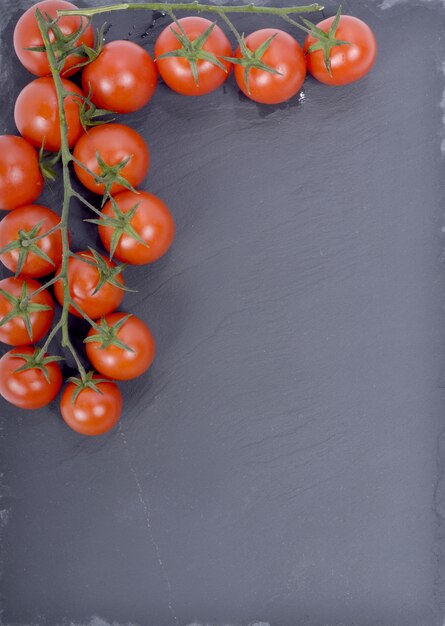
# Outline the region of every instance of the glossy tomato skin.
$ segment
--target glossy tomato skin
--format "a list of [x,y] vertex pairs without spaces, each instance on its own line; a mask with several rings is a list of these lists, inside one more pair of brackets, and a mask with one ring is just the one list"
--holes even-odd
[[111,382],[98,382],[97,386],[101,393],[89,388],[82,389],[77,397],[73,402],[73,395],[77,388],[73,383],[68,383],[62,394],[60,406],[62,417],[69,427],[80,434],[90,436],[101,435],[111,430],[118,423],[122,409],[122,397],[119,389],[116,384]]
[[[342,15],[335,35],[336,39],[350,42],[351,44],[333,47],[330,52],[331,68],[331,76],[326,67],[322,50],[308,53],[308,49],[317,41],[310,34],[305,38],[304,46],[308,70],[314,78],[326,84],[337,86],[349,84],[361,79],[369,72],[374,64],[377,53],[377,46],[375,37],[368,25],[361,20],[352,16]],[[327,33],[335,17],[330,17],[320,22],[317,27]]]
[[[92,365],[99,373],[112,379],[121,380],[129,380],[137,377],[144,373],[152,364],[155,354],[155,342],[153,336],[145,323],[133,314],[118,331],[117,338],[132,349],[125,350],[118,346],[112,344],[104,348],[100,342],[86,342],[86,353]],[[105,321],[110,327],[126,316],[124,313],[118,312],[105,316]],[[89,333],[89,337],[98,333],[92,328]]]
[[34,147],[21,137],[10,135],[1,135],[0,140],[0,209],[9,210],[34,202],[39,197],[43,190],[44,181],[40,169],[38,155]]
[[[277,104],[287,101],[299,92],[303,84],[306,74],[306,64],[303,51],[299,44],[290,34],[277,29],[267,28],[253,32],[245,38],[246,47],[253,51],[275,34],[273,41],[260,60],[277,71],[280,75],[271,73],[257,68],[251,68],[249,72],[248,90],[244,76],[244,67],[236,63],[234,70],[236,82],[243,93],[250,99],[263,104]],[[235,54],[236,58],[241,58],[242,54],[239,46]]]
[[[209,61],[201,59],[197,60],[198,74],[198,86],[195,82],[189,61],[183,58],[173,57],[161,59],[156,58],[168,52],[180,49],[181,45],[173,33],[172,29],[178,31],[178,27],[174,24],[170,24],[162,32],[156,41],[154,53],[159,72],[164,81],[173,91],[186,96],[195,96],[204,95],[213,91],[222,85],[227,79],[231,69],[231,63],[220,57],[232,57],[232,50],[230,42],[220,27],[216,24],[202,49],[213,54],[223,63],[227,71],[223,70]],[[190,16],[178,20],[188,37],[190,41],[194,41],[208,29],[212,22],[202,17]]]
[[[53,79],[45,77],[36,79],[25,86],[18,96],[15,104],[14,115],[15,123],[21,135],[33,145],[40,148],[44,142],[45,150],[57,152],[60,148],[60,127],[59,123],[57,97]],[[68,127],[68,143],[71,148],[83,132],[80,120],[79,107],[81,101],[74,96],[68,96],[65,100],[64,108]],[[68,80],[62,79],[64,88],[81,96],[82,92],[75,84]]]
[[[101,174],[96,154],[98,152],[105,163],[111,166],[116,165],[130,156],[130,160],[119,173],[135,188],[143,181],[149,167],[150,159],[148,147],[144,140],[136,131],[129,127],[121,124],[105,124],[93,128],[83,135],[76,144],[74,150],[74,157],[96,174]],[[105,188],[103,183],[95,183],[93,176],[75,163],[73,167],[78,178],[86,188],[95,193],[103,195]],[[111,196],[125,189],[122,185],[114,183],[111,188]]]
[[0,395],[6,400],[14,405],[23,409],[37,409],[47,405],[55,399],[61,387],[62,379],[60,368],[57,362],[51,362],[46,365],[49,381],[45,377],[43,372],[36,368],[18,372],[17,370],[25,364],[25,360],[16,354],[24,354],[32,356],[35,352],[33,347],[26,346],[19,348],[15,348],[4,354],[0,361]]
[[[71,297],[80,308],[93,320],[112,312],[119,306],[122,301],[124,293],[123,290],[107,282],[100,290],[95,293],[94,292],[99,280],[98,268],[76,257],[70,257],[68,264],[68,281]],[[54,285],[54,293],[59,304],[63,306],[64,298],[64,291],[62,281],[58,280]],[[91,261],[94,259],[93,255],[88,251],[77,252],[77,256],[81,256]],[[78,317],[82,315],[71,306],[69,312]],[[120,284],[124,285],[122,274],[117,274],[116,279]],[[104,257],[102,257],[105,263],[110,267],[116,265]]]
[[[0,222],[0,249],[18,238],[20,230],[29,231],[39,223],[43,222],[41,227],[37,234],[41,235],[59,224],[61,218],[50,209],[42,205],[28,205],[17,209],[4,217]],[[60,230],[48,235],[37,242],[38,247],[53,261],[53,265],[33,252],[28,253],[20,275],[35,278],[44,276],[55,271],[62,261],[62,239]],[[19,250],[15,249],[0,255],[0,261],[11,271],[15,273],[17,269],[19,254]]]
[[[77,9],[76,5],[64,0],[44,0],[35,4],[22,14],[15,26],[13,41],[16,54],[24,67],[33,74],[37,76],[48,76],[51,72],[46,52],[33,51],[26,48],[42,46],[43,42],[35,14],[38,8],[43,15],[47,14],[52,18],[57,18],[57,10],[73,10]],[[78,30],[80,25],[86,26],[87,22],[86,17],[64,16],[58,20],[58,26],[65,36],[73,34]],[[72,67],[82,61],[82,57],[78,55],[70,55],[66,58],[62,74],[67,77],[78,70]],[[76,48],[84,43],[89,47],[94,47],[94,30],[90,24],[83,34],[74,44]],[[50,40],[54,42],[54,34],[50,30]]]
[[140,46],[130,41],[118,40],[106,44],[97,58],[85,67],[82,74],[82,88],[88,94],[92,90],[91,100],[97,107],[122,114],[136,111],[140,109],[150,100],[153,95],[157,84],[158,74],[156,67],[149,53]]
[[[135,230],[147,244],[145,246],[126,233],[122,234],[113,257],[122,262],[136,265],[140,265],[154,262],[167,252],[173,241],[175,229],[173,218],[167,206],[155,195],[142,191],[137,194],[130,191],[125,191],[114,197],[119,209],[126,214],[135,204],[140,203],[130,223]],[[105,248],[110,251],[111,242],[113,233],[113,228],[105,226],[98,226],[99,235]],[[104,216],[114,217],[113,205],[109,200],[104,206],[102,212]]]
[[[30,317],[32,332],[32,339],[29,335],[22,318],[20,317],[14,317],[1,327],[0,325],[0,341],[13,346],[23,346],[37,342],[45,336],[51,327],[54,316],[54,304],[50,294],[47,290],[44,290],[29,300],[33,303],[42,304],[51,308],[49,310],[39,311],[30,313]],[[20,296],[22,292],[23,283],[26,282],[29,295],[41,287],[40,283],[32,279],[26,278],[16,278],[10,277],[0,281],[0,288],[14,296]],[[2,294],[0,294],[0,320],[4,318],[11,310],[12,306]]]

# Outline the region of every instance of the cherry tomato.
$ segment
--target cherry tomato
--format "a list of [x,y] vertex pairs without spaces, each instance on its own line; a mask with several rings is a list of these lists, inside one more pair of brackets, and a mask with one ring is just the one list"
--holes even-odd
[[[144,178],[148,170],[150,158],[148,148],[143,138],[134,130],[127,126],[119,124],[107,124],[94,127],[81,137],[74,148],[74,157],[95,174],[100,176],[102,171],[97,159],[97,152],[108,167],[116,166],[124,160],[129,159],[127,164],[118,173],[134,187],[138,186]],[[106,190],[104,183],[96,183],[92,175],[76,163],[73,164],[77,176],[84,186],[95,193],[103,195]],[[121,184],[115,182],[111,185],[110,192],[112,196],[126,188]]]
[[77,397],[72,398],[78,388],[73,382],[68,383],[63,392],[60,404],[61,414],[68,426],[80,434],[92,436],[103,434],[111,430],[119,420],[122,408],[122,397],[118,386],[113,382],[95,382],[99,380],[98,377],[93,379],[99,391],[87,387],[81,390]]
[[[54,317],[54,303],[49,293],[46,289],[31,298],[32,293],[41,287],[40,283],[32,279],[18,278],[9,277],[0,281],[0,288],[4,293],[0,292],[0,322],[14,310],[18,313],[0,326],[0,340],[8,345],[19,346],[37,342],[46,335],[50,328]],[[25,305],[28,298],[29,300],[28,306]]]
[[[109,279],[96,291],[101,279],[101,272],[92,253],[88,251],[77,252],[77,257],[71,257],[68,262],[68,281],[71,297],[77,305],[93,320],[112,312],[122,303],[124,292],[117,284],[124,286],[124,282],[121,273],[113,274],[113,270],[116,270],[116,265],[101,255],[98,255],[105,272],[111,271],[113,284]],[[64,288],[60,279],[54,285],[54,293],[59,304],[63,305],[64,299]],[[73,315],[81,317],[80,313],[71,306],[69,310]],[[84,257],[86,261],[82,260],[79,256]]]
[[37,152],[26,140],[21,137],[3,134],[0,138],[0,209],[11,210],[26,204],[31,203],[39,197],[43,190],[44,181],[40,170]]
[[[46,51],[34,51],[28,49],[42,46],[43,42],[35,14],[36,10],[40,10],[43,16],[48,15],[53,19],[57,17],[57,10],[73,10],[78,9],[75,5],[64,0],[44,0],[35,4],[23,13],[15,26],[13,42],[15,51],[20,61],[28,71],[38,76],[48,76],[51,72]],[[76,33],[81,25],[85,30],[72,46],[76,48],[85,43],[88,47],[94,46],[94,31],[91,25],[87,26],[87,17],[65,16],[58,19],[57,24],[65,37]],[[62,75],[67,76],[71,75],[78,69],[73,69],[74,65],[79,64],[83,58],[79,55],[72,54],[67,57],[64,64]],[[55,43],[54,31],[49,32],[51,42]]]
[[120,40],[107,43],[97,58],[85,67],[82,74],[82,88],[88,94],[92,90],[91,100],[97,107],[119,113],[127,113],[136,111],[142,108],[152,97],[156,88],[158,75],[156,67],[150,55],[140,46],[132,42]]
[[[244,65],[235,64],[234,72],[236,81],[242,92],[251,99],[257,102],[265,104],[276,104],[284,102],[296,95],[302,87],[306,74],[306,65],[303,52],[299,44],[290,34],[277,29],[267,28],[253,32],[245,38],[246,47],[253,53],[263,44],[269,40],[270,44],[259,60],[277,73],[272,73],[257,67],[250,67],[248,74],[248,81],[246,85]],[[244,57],[239,46],[235,54],[236,59]]]
[[[126,263],[138,265],[154,262],[166,253],[173,241],[175,228],[172,216],[167,206],[155,195],[142,191],[136,194],[130,191],[125,191],[114,197],[114,202],[108,201],[103,208],[102,212],[104,219],[99,221],[99,234],[105,248],[109,251],[113,245],[113,236],[116,231],[121,234],[113,254],[116,259]],[[126,226],[123,230],[119,229],[118,223],[119,219],[124,220],[135,206],[138,205],[131,218],[127,223],[130,227]],[[132,232],[137,234],[138,239],[132,236]]]
[[[170,23],[162,32],[156,41],[154,53],[157,67],[162,78],[169,87],[176,92],[188,96],[203,95],[212,92],[224,83],[228,77],[231,67],[231,63],[221,57],[230,57],[232,53],[231,43],[218,25],[214,26],[200,48],[204,53],[201,57],[198,49],[196,59],[196,65],[198,81],[196,82],[189,59],[180,56],[160,57],[165,54],[181,50],[182,45],[174,33],[183,34],[178,26]],[[211,21],[201,17],[189,16],[178,20],[189,41],[194,42],[204,35],[212,25]],[[209,60],[209,53],[214,56],[222,67]]]
[[21,264],[19,275],[37,278],[44,276],[56,270],[62,260],[62,239],[60,230],[54,232],[33,243],[29,236],[30,232],[33,237],[41,236],[59,224],[61,218],[54,212],[43,205],[29,205],[16,209],[0,221],[0,249],[15,241],[17,247],[0,255],[1,262],[10,270],[15,273]]
[[[312,35],[307,35],[304,45],[308,70],[317,80],[330,85],[345,85],[360,80],[370,71],[375,61],[377,52],[377,46],[374,34],[367,24],[353,16],[342,15],[339,19],[338,27],[332,35],[339,40],[349,42],[349,44],[335,46],[330,49],[330,57],[331,73],[329,73],[324,57],[323,50],[310,51],[311,46],[315,45],[318,40]],[[328,33],[336,17],[330,17],[317,24],[317,28]]]
[[[106,332],[99,333],[93,327],[88,334],[86,342],[86,352],[91,363],[98,372],[110,378],[120,380],[128,380],[139,376],[149,368],[153,361],[155,354],[155,341],[150,331],[144,322],[133,315],[129,316],[123,313],[118,312],[105,316],[100,325]],[[112,342],[113,337],[130,348],[126,349]],[[112,328],[117,324],[116,331]],[[97,337],[97,341],[90,340]]]
[[32,357],[35,352],[35,347],[25,346],[20,348],[15,348],[4,354],[0,361],[0,395],[9,402],[23,409],[37,409],[47,405],[55,399],[61,387],[62,379],[60,368],[57,362],[53,361],[43,364],[47,377],[41,368],[35,367],[21,371],[17,371],[27,363],[26,359],[22,355]]
[[[52,78],[38,78],[26,85],[17,97],[14,112],[15,123],[21,135],[39,149],[43,142],[45,150],[57,152],[61,147],[60,136],[59,111],[55,86]],[[68,143],[70,147],[74,145],[83,131],[80,119],[79,107],[81,103],[80,99],[69,95],[65,100],[64,107],[68,128]],[[73,92],[82,96],[82,92],[75,84],[62,78],[63,85],[66,90]]]

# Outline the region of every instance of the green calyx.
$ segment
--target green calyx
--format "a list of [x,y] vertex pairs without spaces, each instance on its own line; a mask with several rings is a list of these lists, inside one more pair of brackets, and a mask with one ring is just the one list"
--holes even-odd
[[40,370],[48,383],[50,382],[49,371],[48,373],[47,365],[54,362],[62,361],[64,357],[58,356],[49,356],[43,353],[40,348],[36,347],[33,354],[18,353],[14,353],[14,358],[21,358],[26,362],[14,371],[19,372],[34,369]]
[[40,240],[41,236],[37,239],[40,230],[45,220],[42,220],[35,225],[31,230],[27,231],[22,229],[18,231],[18,237],[0,249],[0,254],[2,254],[16,250],[19,250],[18,257],[17,268],[15,273],[15,277],[18,277],[22,270],[29,253],[33,253],[51,265],[55,267],[53,260],[37,245],[36,241]]
[[336,38],[336,33],[338,28],[341,15],[341,5],[340,5],[328,32],[326,33],[307,19],[301,18],[305,26],[297,24],[299,28],[303,30],[317,40],[305,53],[308,54],[321,50],[323,53],[324,62],[329,75],[332,75],[331,68],[331,51],[333,47],[352,44],[350,42],[342,40]]
[[76,388],[73,393],[71,400],[72,405],[73,404],[81,392],[85,389],[90,389],[103,396],[102,390],[97,386],[101,383],[110,382],[109,380],[101,378],[96,378],[95,372],[91,371],[80,377],[71,377],[67,379],[67,382],[74,384]]
[[54,168],[55,165],[60,161],[61,153],[60,151],[56,153],[50,152],[44,150],[44,139],[42,145],[39,152],[39,167],[44,180],[51,182],[55,181],[57,177],[57,174]]
[[89,246],[89,250],[93,258],[89,258],[81,255],[73,255],[83,262],[93,266],[97,269],[99,276],[98,282],[93,292],[93,295],[100,291],[103,286],[108,283],[124,291],[134,291],[124,286],[124,284],[118,281],[117,276],[128,266],[125,264],[114,264],[109,266],[106,261],[96,250]]
[[[69,70],[77,69],[93,61],[102,51],[104,38],[103,33],[104,25],[98,32],[97,38],[98,42],[96,48],[91,48],[84,43],[76,47],[75,45],[92,23],[89,16],[84,23],[81,21],[78,28],[72,33],[68,34],[64,34],[58,25],[59,17],[54,19],[47,13],[42,14],[39,8],[35,12],[37,21],[41,24],[45,24],[47,29],[52,31],[53,37],[51,44],[56,61],[57,71],[62,72],[67,57],[74,55],[79,56],[82,60]],[[46,52],[45,44],[25,49],[36,52]]]
[[[92,94],[92,89],[90,84],[89,86],[89,92],[87,96],[82,97],[82,103],[79,108],[80,121],[85,133],[89,127],[96,126],[112,122],[116,118],[109,118],[109,116],[114,114],[115,112],[104,109],[97,108],[91,100]],[[73,93],[72,95],[79,98],[78,94]]]
[[133,156],[128,156],[120,162],[112,166],[107,164],[102,158],[99,152],[97,150],[96,157],[100,171],[98,175],[90,172],[92,175],[96,184],[103,184],[105,188],[102,201],[102,206],[104,205],[107,199],[111,198],[111,190],[114,184],[118,184],[131,191],[138,193],[127,179],[122,176],[121,173],[122,169],[128,164],[132,157]]
[[242,55],[240,58],[234,57],[223,57],[229,62],[240,65],[244,68],[244,79],[248,93],[250,94],[249,80],[250,70],[254,68],[273,74],[282,75],[279,71],[263,62],[262,58],[274,40],[278,33],[275,33],[265,41],[254,51],[249,49],[246,44],[244,34],[240,36],[239,43]]
[[172,26],[171,31],[181,45],[179,49],[168,52],[157,57],[156,61],[161,59],[174,57],[188,60],[196,86],[199,85],[198,61],[202,60],[207,61],[218,67],[227,73],[227,68],[214,54],[202,49],[213,30],[217,22],[214,22],[198,37],[195,40],[191,41],[179,21],[173,16],[172,16],[179,31]]
[[109,227],[113,229],[113,233],[111,239],[109,256],[110,260],[114,256],[116,249],[123,234],[127,235],[146,247],[149,247],[132,225],[131,222],[138,208],[139,204],[138,202],[127,212],[122,211],[113,197],[110,197],[111,201],[114,217],[103,215],[98,219],[88,219],[84,221],[101,226]]
[[22,319],[28,334],[31,341],[33,340],[33,335],[30,314],[43,311],[51,310],[50,306],[32,302],[32,293],[29,297],[27,284],[25,280],[22,286],[22,290],[20,296],[15,296],[0,287],[0,295],[4,297],[11,306],[11,310],[4,317],[0,319],[0,327],[6,324],[14,318],[20,318]]
[[127,350],[133,352],[132,348],[120,340],[117,335],[119,331],[126,322],[133,315],[129,314],[120,319],[114,324],[109,326],[104,317],[101,320],[99,324],[95,325],[96,334],[86,337],[84,341],[86,343],[90,343],[92,342],[100,344],[99,349],[103,349],[107,348],[111,345],[115,345],[123,350]]

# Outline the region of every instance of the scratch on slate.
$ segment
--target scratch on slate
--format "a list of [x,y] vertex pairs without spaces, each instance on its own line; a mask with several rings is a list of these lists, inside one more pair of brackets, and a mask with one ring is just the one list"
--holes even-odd
[[142,485],[132,461],[126,437],[119,424],[119,430],[125,449],[127,455],[129,468],[135,482],[139,501],[143,510],[146,526],[149,533],[150,540],[155,550],[157,561],[167,587],[168,597],[168,608],[176,625],[179,623],[172,604],[172,588],[169,576],[161,556],[161,553],[159,545],[155,539],[151,522],[151,517],[149,504],[144,496]]

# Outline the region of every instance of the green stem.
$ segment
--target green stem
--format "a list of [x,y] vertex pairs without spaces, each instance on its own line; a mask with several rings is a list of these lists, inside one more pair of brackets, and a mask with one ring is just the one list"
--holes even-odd
[[82,316],[95,330],[99,331],[102,328],[93,320],[78,306],[76,302],[73,301],[72,304],[73,308],[77,310]]
[[62,346],[70,351],[76,363],[81,379],[85,380],[86,372],[69,337],[69,327],[68,323],[69,309],[72,302],[68,281],[68,263],[70,255],[70,249],[68,231],[68,222],[71,198],[74,194],[70,179],[69,164],[72,159],[67,138],[67,124],[64,107],[64,99],[67,95],[64,89],[56,57],[49,36],[49,28],[40,11],[36,11],[36,15],[54,82],[58,102],[61,146],[61,155],[64,192],[60,225],[62,240],[62,262],[58,278],[63,283],[64,299],[61,316],[48,339],[52,339],[58,330],[62,329]]
[[241,45],[242,41],[240,33],[238,31],[234,25],[225,13],[221,11],[222,12],[218,12],[218,13],[220,17],[227,25],[233,34],[234,34],[237,41],[238,45]]
[[73,197],[74,197],[79,200],[82,204],[94,212],[99,215],[102,215],[101,211],[98,209],[88,201],[80,194],[75,191],[73,191]]
[[37,242],[46,237],[48,237],[59,230],[60,230],[61,226],[60,223],[53,227],[49,230],[41,234],[34,237],[30,240],[30,244],[33,243]]
[[122,10],[145,10],[165,12],[178,10],[186,11],[216,13],[220,14],[225,13],[244,13],[281,16],[291,14],[317,12],[323,10],[323,6],[317,3],[307,5],[286,7],[258,6],[252,3],[243,5],[234,5],[234,6],[202,4],[198,2],[178,3],[150,2],[152,3],[127,3],[98,7],[73,10],[67,10],[59,11],[57,15],[73,15],[92,16],[103,13]]
[[37,289],[28,296],[28,300],[30,300],[37,295],[43,291],[47,289],[52,285],[58,280],[58,276],[55,276],[43,284]]
[[46,340],[44,344],[40,349],[39,353],[39,357],[44,355],[46,353],[49,346],[52,340],[60,330],[62,322],[60,318],[58,321],[51,331]]

